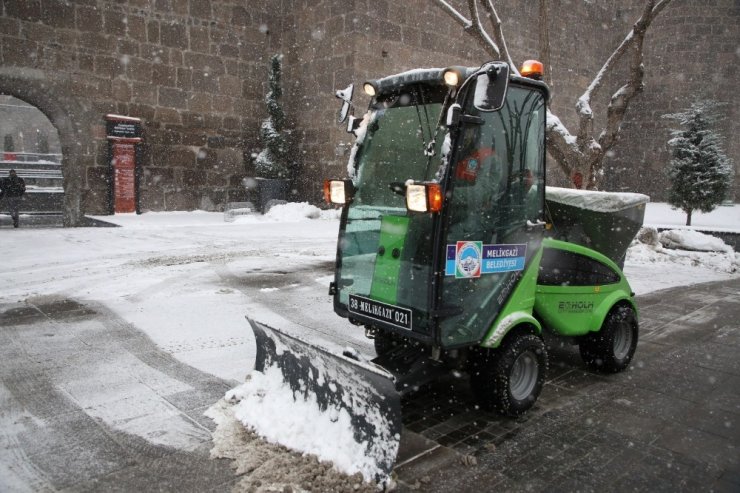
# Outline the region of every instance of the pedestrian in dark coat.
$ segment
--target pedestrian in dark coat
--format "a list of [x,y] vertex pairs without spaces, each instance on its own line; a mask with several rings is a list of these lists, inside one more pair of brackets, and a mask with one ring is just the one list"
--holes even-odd
[[25,182],[22,178],[18,176],[15,170],[11,169],[8,177],[4,178],[0,184],[1,191],[0,193],[0,197],[5,196],[9,211],[15,228],[19,227],[19,210],[22,197],[26,190]]

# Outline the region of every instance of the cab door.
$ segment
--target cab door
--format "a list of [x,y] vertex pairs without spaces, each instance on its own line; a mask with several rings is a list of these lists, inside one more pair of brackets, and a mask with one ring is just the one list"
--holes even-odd
[[545,93],[538,90],[510,83],[502,109],[491,112],[478,111],[470,102],[464,110],[467,116],[459,131],[447,175],[450,197],[447,207],[447,223],[443,233],[445,254],[441,294],[438,304],[442,315],[439,320],[440,345],[449,348],[479,342],[492,324],[527,264],[539,248],[543,235],[545,132]]

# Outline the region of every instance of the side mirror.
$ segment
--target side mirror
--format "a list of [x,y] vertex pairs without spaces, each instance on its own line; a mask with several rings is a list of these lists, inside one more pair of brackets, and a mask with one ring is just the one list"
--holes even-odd
[[509,65],[503,62],[492,62],[483,66],[477,78],[474,96],[474,107],[480,111],[489,112],[500,110],[504,103],[509,79]]
[[447,114],[446,125],[448,128],[452,128],[458,125],[462,117],[462,108],[459,104],[455,103],[449,107]]
[[363,120],[354,116],[349,116],[346,129],[347,133],[354,133],[360,126]]
[[354,88],[354,84],[350,84],[348,87],[342,90],[336,91],[335,96],[343,101],[343,103],[338,116],[338,122],[342,123],[346,120],[352,106],[352,100]]

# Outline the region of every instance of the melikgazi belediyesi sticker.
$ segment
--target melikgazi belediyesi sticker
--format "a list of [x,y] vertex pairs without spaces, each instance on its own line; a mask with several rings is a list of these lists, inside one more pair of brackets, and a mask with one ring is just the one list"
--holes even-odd
[[445,270],[445,275],[449,276],[453,275],[457,278],[476,278],[483,274],[488,274],[505,272],[520,271],[524,269],[527,244],[506,244],[484,245],[479,241],[460,241],[453,245],[447,245],[447,250]]

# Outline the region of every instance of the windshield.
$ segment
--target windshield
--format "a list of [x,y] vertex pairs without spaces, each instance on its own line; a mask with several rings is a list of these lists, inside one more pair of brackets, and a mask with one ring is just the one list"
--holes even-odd
[[432,217],[428,214],[408,214],[405,206],[404,185],[407,180],[428,181],[433,179],[440,166],[444,127],[437,126],[445,93],[417,86],[376,101],[367,117],[366,133],[355,155],[354,198],[349,207],[346,225],[341,234],[341,255],[337,278],[340,303],[350,311],[350,316],[359,315],[402,330],[426,331],[428,326],[426,317],[430,284]]
[[[394,192],[388,184],[393,183],[403,183],[410,178],[419,181],[431,180],[438,169],[441,140],[438,136],[444,128],[436,128],[442,104],[412,105],[405,106],[399,101],[389,108],[383,106],[393,103],[386,102],[370,112],[366,135],[357,155],[356,165],[357,169],[355,184],[357,191],[355,198],[356,203],[366,205],[392,206],[405,208],[402,195]],[[429,155],[426,148],[434,141],[434,156]],[[409,95],[401,95],[398,100],[409,99]]]

